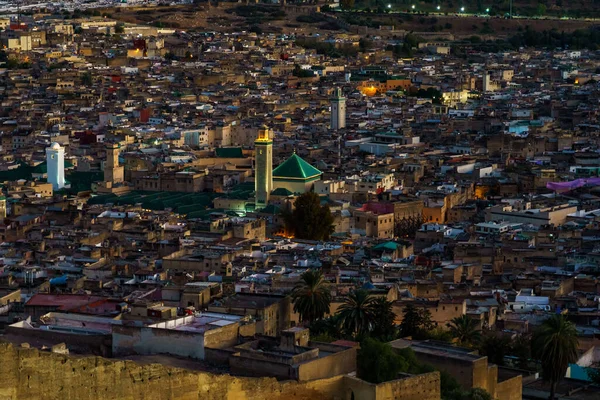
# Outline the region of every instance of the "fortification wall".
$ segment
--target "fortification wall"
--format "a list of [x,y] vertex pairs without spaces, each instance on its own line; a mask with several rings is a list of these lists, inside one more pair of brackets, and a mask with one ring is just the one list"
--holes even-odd
[[142,365],[129,361],[115,361],[97,357],[73,357],[31,349],[17,347],[6,343],[0,343],[0,364],[2,368],[0,375],[0,400],[38,399],[51,400],[67,399],[106,400],[110,399],[129,400],[156,399],[199,400],[225,399],[254,400],[307,400],[314,399],[335,400],[340,399],[343,392],[343,376],[306,383],[286,382],[278,382],[273,378],[241,378],[180,369],[156,364]]
[[407,377],[376,385],[348,376],[342,376],[305,382],[279,382],[273,378],[249,378],[180,369],[159,364],[141,365],[132,361],[112,360],[99,357],[76,357],[16,346],[0,341],[0,400],[84,400],[146,400],[150,399],[171,400],[219,400],[224,399],[247,400],[349,400],[353,398],[364,400],[440,400],[439,372]]

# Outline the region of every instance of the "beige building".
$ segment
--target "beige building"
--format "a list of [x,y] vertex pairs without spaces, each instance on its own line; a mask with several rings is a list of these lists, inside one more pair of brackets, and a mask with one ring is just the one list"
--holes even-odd
[[356,230],[364,231],[365,236],[379,238],[381,239],[394,237],[394,213],[376,214],[372,212],[358,211],[353,211],[353,225]]

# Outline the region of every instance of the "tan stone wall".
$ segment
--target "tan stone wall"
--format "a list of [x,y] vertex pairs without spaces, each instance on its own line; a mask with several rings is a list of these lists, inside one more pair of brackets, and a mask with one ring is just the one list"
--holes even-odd
[[[0,399],[5,400],[60,400],[68,399],[105,400],[113,399],[124,400],[152,399],[195,400],[231,399],[242,400],[349,400],[353,391],[356,399],[367,400],[440,400],[439,373],[435,372],[401,379],[377,385],[371,384],[352,377],[343,376],[300,383],[294,382],[278,382],[273,378],[246,378],[212,374],[199,371],[189,371],[157,364],[141,365],[131,361],[115,361],[97,357],[75,357],[23,348],[0,342]],[[504,390],[513,384],[520,387],[520,381],[508,380]],[[509,400],[520,398],[511,393]]]
[[440,399],[441,394],[440,389],[440,376],[438,372],[423,374],[407,378],[384,383],[377,385],[376,395],[378,400],[392,399],[405,400],[433,400]]
[[343,398],[344,389],[342,376],[329,379],[303,383],[288,382],[284,383],[277,382],[274,378],[241,378],[173,368],[157,364],[147,365],[140,365],[130,361],[114,361],[97,357],[84,357],[78,358],[30,349],[17,348],[5,343],[0,343],[0,364],[2,368],[0,375],[0,400],[38,400],[36,399],[53,400],[75,399],[100,400],[116,399],[121,400],[153,399],[194,400],[230,399],[243,400],[310,400],[314,399],[339,400]]
[[496,388],[495,398],[501,400],[522,400],[522,376],[520,375],[510,379],[497,383]]
[[349,348],[349,349],[321,358],[316,359],[299,365],[298,370],[298,380],[303,381],[307,381],[342,374],[346,374],[356,370],[356,364],[357,348]]
[[350,376],[344,377],[345,399],[350,400],[354,394],[354,399],[367,400],[435,400],[441,399],[440,384],[440,376],[439,372],[433,372],[431,373],[411,376],[375,385]]

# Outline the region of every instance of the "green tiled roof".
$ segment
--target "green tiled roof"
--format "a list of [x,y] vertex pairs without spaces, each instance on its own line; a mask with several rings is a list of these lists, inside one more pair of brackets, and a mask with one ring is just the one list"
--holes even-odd
[[[42,174],[47,173],[47,162],[44,161],[33,168],[32,172],[34,173],[38,173]],[[66,169],[73,168],[74,166],[70,161],[66,160],[64,160],[64,168]]]
[[322,174],[322,172],[311,165],[294,153],[293,155],[273,170],[273,178],[279,178],[306,179],[318,176]]
[[277,188],[271,192],[271,195],[278,196],[288,196],[293,195],[293,193],[287,189],[285,188]]
[[216,156],[219,158],[244,158],[244,156],[241,148],[237,147],[227,147],[225,148],[217,148],[216,151]]
[[276,215],[280,213],[281,211],[280,207],[277,206],[272,204],[270,204],[260,211],[262,212],[260,213]]
[[382,243],[374,247],[375,250],[394,251],[397,249],[398,245],[397,243],[390,241],[388,242]]

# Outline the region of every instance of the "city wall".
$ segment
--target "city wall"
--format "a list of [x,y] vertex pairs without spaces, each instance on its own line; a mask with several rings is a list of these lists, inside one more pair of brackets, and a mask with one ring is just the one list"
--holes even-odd
[[129,400],[153,399],[202,400],[230,399],[243,400],[350,400],[352,393],[362,400],[380,400],[392,398],[399,400],[439,400],[439,373],[421,375],[375,385],[351,377],[343,376],[307,382],[279,382],[272,378],[246,378],[212,374],[199,371],[189,371],[157,364],[141,365],[131,361],[111,360],[98,357],[75,357],[14,346],[0,341],[0,400],[7,400],[50,400],[69,399],[106,400],[110,399]]

